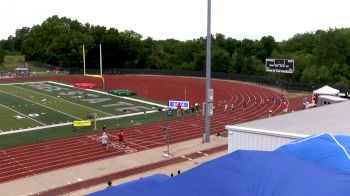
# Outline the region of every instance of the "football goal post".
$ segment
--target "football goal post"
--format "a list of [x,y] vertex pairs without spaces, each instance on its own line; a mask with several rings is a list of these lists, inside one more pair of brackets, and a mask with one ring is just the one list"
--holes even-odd
[[102,81],[102,87],[104,91],[105,89],[105,81],[103,77],[102,62],[102,48],[101,44],[99,45],[100,51],[100,73],[98,74],[87,74],[86,72],[85,55],[85,48],[83,44],[82,48],[83,46],[83,75],[89,77],[100,78]]

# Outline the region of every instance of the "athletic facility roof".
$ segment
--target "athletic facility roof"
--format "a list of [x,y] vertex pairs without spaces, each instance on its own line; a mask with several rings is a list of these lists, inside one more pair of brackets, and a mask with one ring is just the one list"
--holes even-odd
[[293,112],[286,114],[263,119],[239,124],[234,125],[240,127],[262,129],[266,130],[282,132],[295,133],[309,135],[324,133],[332,133],[338,135],[350,135],[350,125],[349,121],[350,117],[350,101],[344,101],[344,102],[318,107],[297,112]]

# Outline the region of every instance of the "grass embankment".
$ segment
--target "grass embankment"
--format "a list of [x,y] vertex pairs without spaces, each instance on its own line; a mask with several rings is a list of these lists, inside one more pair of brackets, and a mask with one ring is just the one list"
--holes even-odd
[[48,69],[42,67],[36,66],[33,65],[36,63],[30,62],[26,62],[25,59],[25,55],[21,55],[20,53],[10,53],[4,57],[4,62],[1,66],[0,64],[0,71],[14,71],[14,69],[21,66],[22,65],[28,64],[30,72],[31,71],[42,72],[46,72]]
[[4,61],[3,65],[8,69],[14,69],[21,65],[24,65],[25,63],[25,56],[23,55],[8,55],[4,57]]

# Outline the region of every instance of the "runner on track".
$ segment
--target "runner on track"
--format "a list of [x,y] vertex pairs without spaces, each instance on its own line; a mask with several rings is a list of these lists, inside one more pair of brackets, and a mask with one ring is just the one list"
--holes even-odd
[[108,134],[107,136],[106,132],[103,132],[102,136],[99,138],[101,140],[102,144],[104,150],[108,150]]
[[119,142],[123,142],[124,134],[122,130],[120,130],[118,134],[118,138]]

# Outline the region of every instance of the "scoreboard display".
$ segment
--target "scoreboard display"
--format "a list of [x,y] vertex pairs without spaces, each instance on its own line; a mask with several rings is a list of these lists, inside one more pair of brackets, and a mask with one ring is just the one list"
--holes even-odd
[[294,71],[294,60],[288,59],[266,59],[265,66],[266,71],[268,72],[272,72],[289,73],[293,73]]

